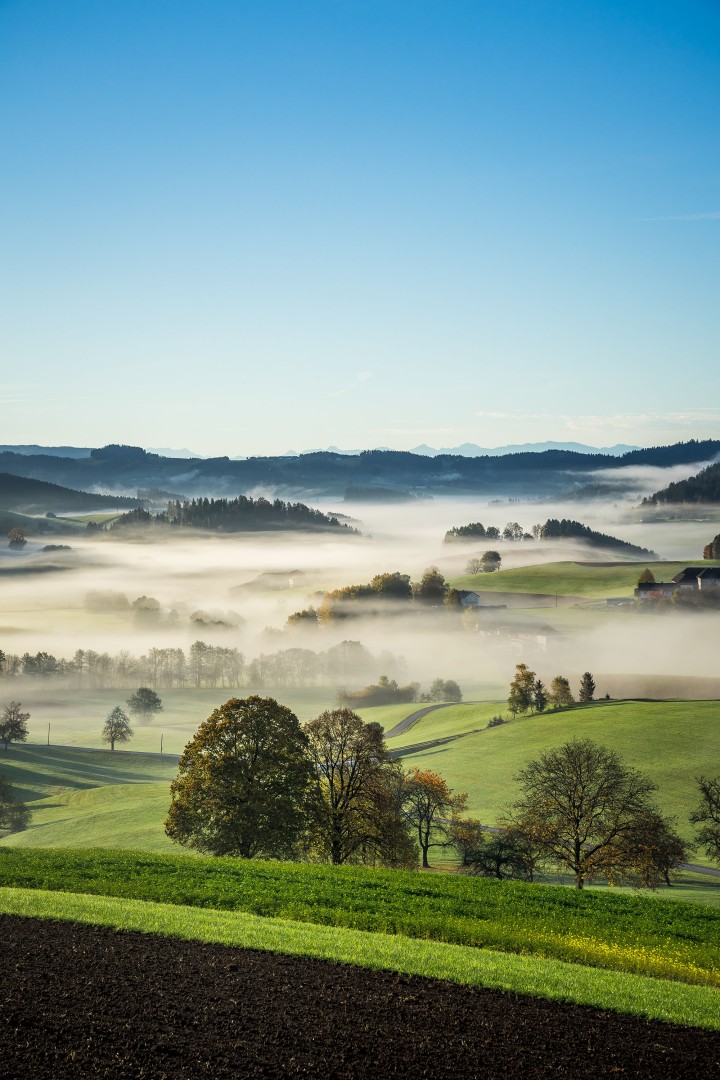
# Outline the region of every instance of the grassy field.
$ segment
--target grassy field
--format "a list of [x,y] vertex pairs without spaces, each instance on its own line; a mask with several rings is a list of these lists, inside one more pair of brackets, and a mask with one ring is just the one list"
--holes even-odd
[[[455,789],[469,792],[469,813],[491,824],[514,794],[513,777],[527,760],[573,736],[590,738],[616,750],[626,762],[648,774],[658,786],[657,800],[665,813],[677,815],[677,830],[689,840],[694,832],[687,819],[698,800],[695,777],[701,773],[717,771],[720,740],[720,701],[603,702],[525,718],[472,734],[463,734],[486,723],[487,712],[499,706],[463,705],[428,715],[408,732],[390,741],[390,746],[400,754],[407,765],[430,768],[442,774]],[[453,741],[432,745],[434,740],[454,737]]]
[[[523,593],[581,597],[587,599],[596,599],[632,596],[640,573],[645,567],[649,567],[657,580],[669,580],[688,565],[688,560],[668,562],[637,562],[614,565],[588,564],[577,562],[555,562],[498,571],[490,574],[468,575],[452,578],[451,583],[452,587],[479,591]],[[718,561],[701,561],[703,566],[718,566]]]
[[[91,690],[54,687],[46,688],[36,687],[22,694],[22,704],[31,715],[28,725],[30,742],[47,744],[49,724],[51,745],[102,748],[101,730],[108,713],[117,705],[127,709],[126,701],[132,690]],[[134,750],[153,753],[159,752],[161,734],[165,753],[180,754],[199,726],[213,710],[232,697],[246,697],[252,692],[246,688],[220,687],[213,689],[160,690],[164,711],[155,715],[148,723],[133,722],[134,737],[128,747]],[[303,723],[327,709],[336,707],[336,690],[330,687],[286,688],[268,687],[258,691],[263,696],[273,697],[293,709]]]
[[582,965],[429,941],[229,912],[38,890],[0,889],[0,911],[19,915],[67,920],[200,941],[279,952],[453,981],[464,985],[497,989],[559,1001],[567,1001],[694,1027],[720,1028],[720,994],[713,988],[587,967]]
[[[694,832],[687,817],[697,804],[696,775],[717,772],[720,740],[720,701],[601,702],[586,706],[524,718],[488,730],[487,722],[495,713],[504,711],[504,702],[455,705],[429,713],[405,733],[387,742],[392,751],[402,757],[405,765],[431,769],[442,774],[454,790],[468,792],[468,812],[488,824],[494,823],[514,794],[513,778],[528,759],[574,736],[591,738],[616,750],[627,763],[649,774],[658,786],[658,801],[665,813],[677,816],[677,830],[690,841]],[[34,802],[31,828],[0,841],[0,846],[106,846],[169,850],[162,827],[169,803],[169,784],[176,772],[176,757],[43,746],[13,745],[6,755],[0,751],[0,772],[17,785],[23,798]],[[388,727],[415,709],[415,705],[363,710],[364,720],[377,720]],[[702,852],[696,852],[693,861],[704,862]]]
[[111,851],[5,851],[0,859],[0,886],[44,889],[247,912],[253,914],[541,956],[586,965],[720,987],[720,910],[616,892],[582,891],[555,886],[487,880],[461,875],[434,875],[346,866],[341,867]]

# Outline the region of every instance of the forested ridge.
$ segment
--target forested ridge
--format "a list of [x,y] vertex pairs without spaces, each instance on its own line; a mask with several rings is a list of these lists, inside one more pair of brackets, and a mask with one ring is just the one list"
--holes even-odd
[[101,487],[127,490],[155,486],[197,494],[248,491],[259,485],[279,493],[318,493],[342,497],[348,487],[396,486],[416,493],[435,492],[439,494],[508,491],[535,495],[567,490],[569,484],[586,482],[599,468],[645,465],[667,466],[707,461],[720,454],[720,440],[692,440],[668,446],[632,451],[618,457],[561,450],[466,457],[455,455],[426,456],[407,452],[370,449],[354,456],[326,451],[293,456],[193,459],[165,458],[137,447],[109,446],[93,450],[89,457],[73,458],[42,454],[0,453],[0,470],[78,488]]
[[233,532],[275,529],[342,529],[348,532],[357,532],[334,517],[299,502],[292,503],[277,499],[271,502],[263,497],[255,499],[241,495],[233,499],[198,498],[186,501],[175,500],[168,503],[166,510],[154,515],[142,509],[132,511],[113,521],[112,528],[163,526]]

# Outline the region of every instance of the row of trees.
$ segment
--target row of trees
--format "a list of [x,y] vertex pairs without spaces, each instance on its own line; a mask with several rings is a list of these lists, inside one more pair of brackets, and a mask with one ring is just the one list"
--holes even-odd
[[462,691],[458,683],[453,679],[445,680],[438,677],[432,681],[428,692],[419,694],[419,683],[415,682],[401,686],[394,680],[383,674],[376,684],[370,684],[359,691],[338,691],[338,702],[345,707],[354,708],[418,702],[461,702],[463,697]]
[[[543,713],[548,707],[557,708],[564,708],[574,705],[576,701],[571,689],[569,681],[565,676],[557,675],[552,679],[549,690],[535,672],[522,662],[516,665],[516,673],[510,685],[508,700],[508,707],[512,715],[532,713]],[[585,672],[581,678],[578,694],[579,703],[588,703],[594,701],[596,686],[593,676],[590,672]]]
[[45,651],[22,655],[0,652],[0,679],[61,680],[78,689],[127,689],[142,684],[157,690],[194,687],[198,688],[295,687],[318,684],[348,685],[373,677],[380,668],[396,668],[399,662],[388,653],[377,658],[358,641],[347,640],[322,651],[294,647],[260,655],[249,661],[238,649],[214,645],[198,640],[186,651],[181,648],[152,648],[139,658],[126,651],[115,654],[79,649],[70,660],[56,657]]
[[308,626],[372,613],[374,608],[381,608],[385,614],[391,605],[400,610],[414,604],[421,608],[435,608],[444,606],[449,590],[448,582],[436,566],[431,566],[425,570],[419,582],[412,582],[410,576],[397,571],[378,574],[367,584],[351,585],[319,594],[317,605],[292,614],[288,620],[288,627]]
[[[638,771],[625,765],[614,751],[588,740],[573,740],[530,761],[516,776],[520,794],[494,830],[464,816],[468,796],[454,792],[440,775],[429,770],[404,770],[399,760],[390,760],[380,725],[365,722],[347,708],[328,711],[302,727],[291,710],[266,697],[229,700],[202,725],[180,759],[165,830],[172,840],[210,854],[320,859],[337,865],[352,862],[400,867],[429,866],[429,851],[435,846],[455,848],[465,870],[494,877],[531,879],[551,867],[571,873],[578,888],[599,877],[651,887],[665,881],[687,860],[688,848],[652,799],[657,786]],[[699,781],[702,801],[691,820],[704,825],[697,838],[720,858],[720,779]]]

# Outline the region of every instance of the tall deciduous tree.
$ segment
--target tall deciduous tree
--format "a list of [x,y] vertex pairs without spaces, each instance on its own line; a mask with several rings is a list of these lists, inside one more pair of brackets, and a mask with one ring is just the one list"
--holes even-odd
[[459,816],[466,807],[467,797],[465,793],[454,794],[442,776],[432,771],[413,768],[406,776],[404,788],[404,815],[414,830],[422,855],[422,867],[429,868],[428,853],[431,846],[447,846],[451,841],[453,830]]
[[212,855],[289,857],[307,829],[315,777],[308,749],[308,741],[294,713],[273,699],[254,696],[243,699],[230,699],[203,723],[180,757],[178,775],[171,785],[172,800],[164,830],[173,841]]
[[486,550],[481,557],[481,563],[483,572],[493,572],[500,569],[502,559],[500,553],[496,550]]
[[336,865],[348,862],[381,861],[389,829],[397,839],[400,808],[392,793],[396,783],[394,766],[388,760],[382,728],[377,724],[366,722],[346,707],[325,712],[304,726],[317,779],[318,791],[318,808],[314,830],[315,845],[321,856]]
[[547,858],[572,873],[578,888],[599,874],[612,875],[627,869],[630,839],[646,815],[656,813],[650,797],[656,786],[636,770],[625,766],[615,752],[588,739],[570,741],[529,762],[516,778],[522,789],[521,798],[514,804],[510,820],[511,826],[544,852]]
[[699,805],[690,817],[691,823],[703,825],[696,836],[697,842],[703,846],[708,857],[720,863],[720,774],[712,779],[701,775],[697,780],[701,800]]
[[510,685],[508,700],[508,707],[513,716],[519,713],[524,714],[533,708],[536,673],[523,663],[518,663],[516,667],[516,673]]
[[116,743],[126,743],[133,737],[133,731],[128,717],[121,707],[116,706],[107,717],[101,734],[102,740],[110,744],[111,751],[114,751]]
[[551,683],[549,699],[551,704],[556,708],[561,708],[568,707],[574,704],[575,700],[570,687],[568,679],[559,675],[554,677]]
[[420,582],[413,586],[413,594],[416,600],[430,606],[439,606],[443,605],[449,587],[444,577],[437,567],[433,566],[425,571]]
[[5,751],[7,751],[10,742],[25,742],[28,736],[27,721],[30,717],[30,713],[22,711],[21,703],[11,700],[3,709],[0,715],[0,738],[3,742]]

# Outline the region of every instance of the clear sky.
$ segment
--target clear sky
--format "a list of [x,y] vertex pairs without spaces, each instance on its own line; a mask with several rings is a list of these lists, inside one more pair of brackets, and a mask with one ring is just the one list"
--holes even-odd
[[335,444],[342,448],[482,445],[550,439],[645,445],[720,434],[718,361],[720,334],[720,3],[700,0],[547,0],[0,0],[0,441],[186,447],[205,454],[279,453]]

